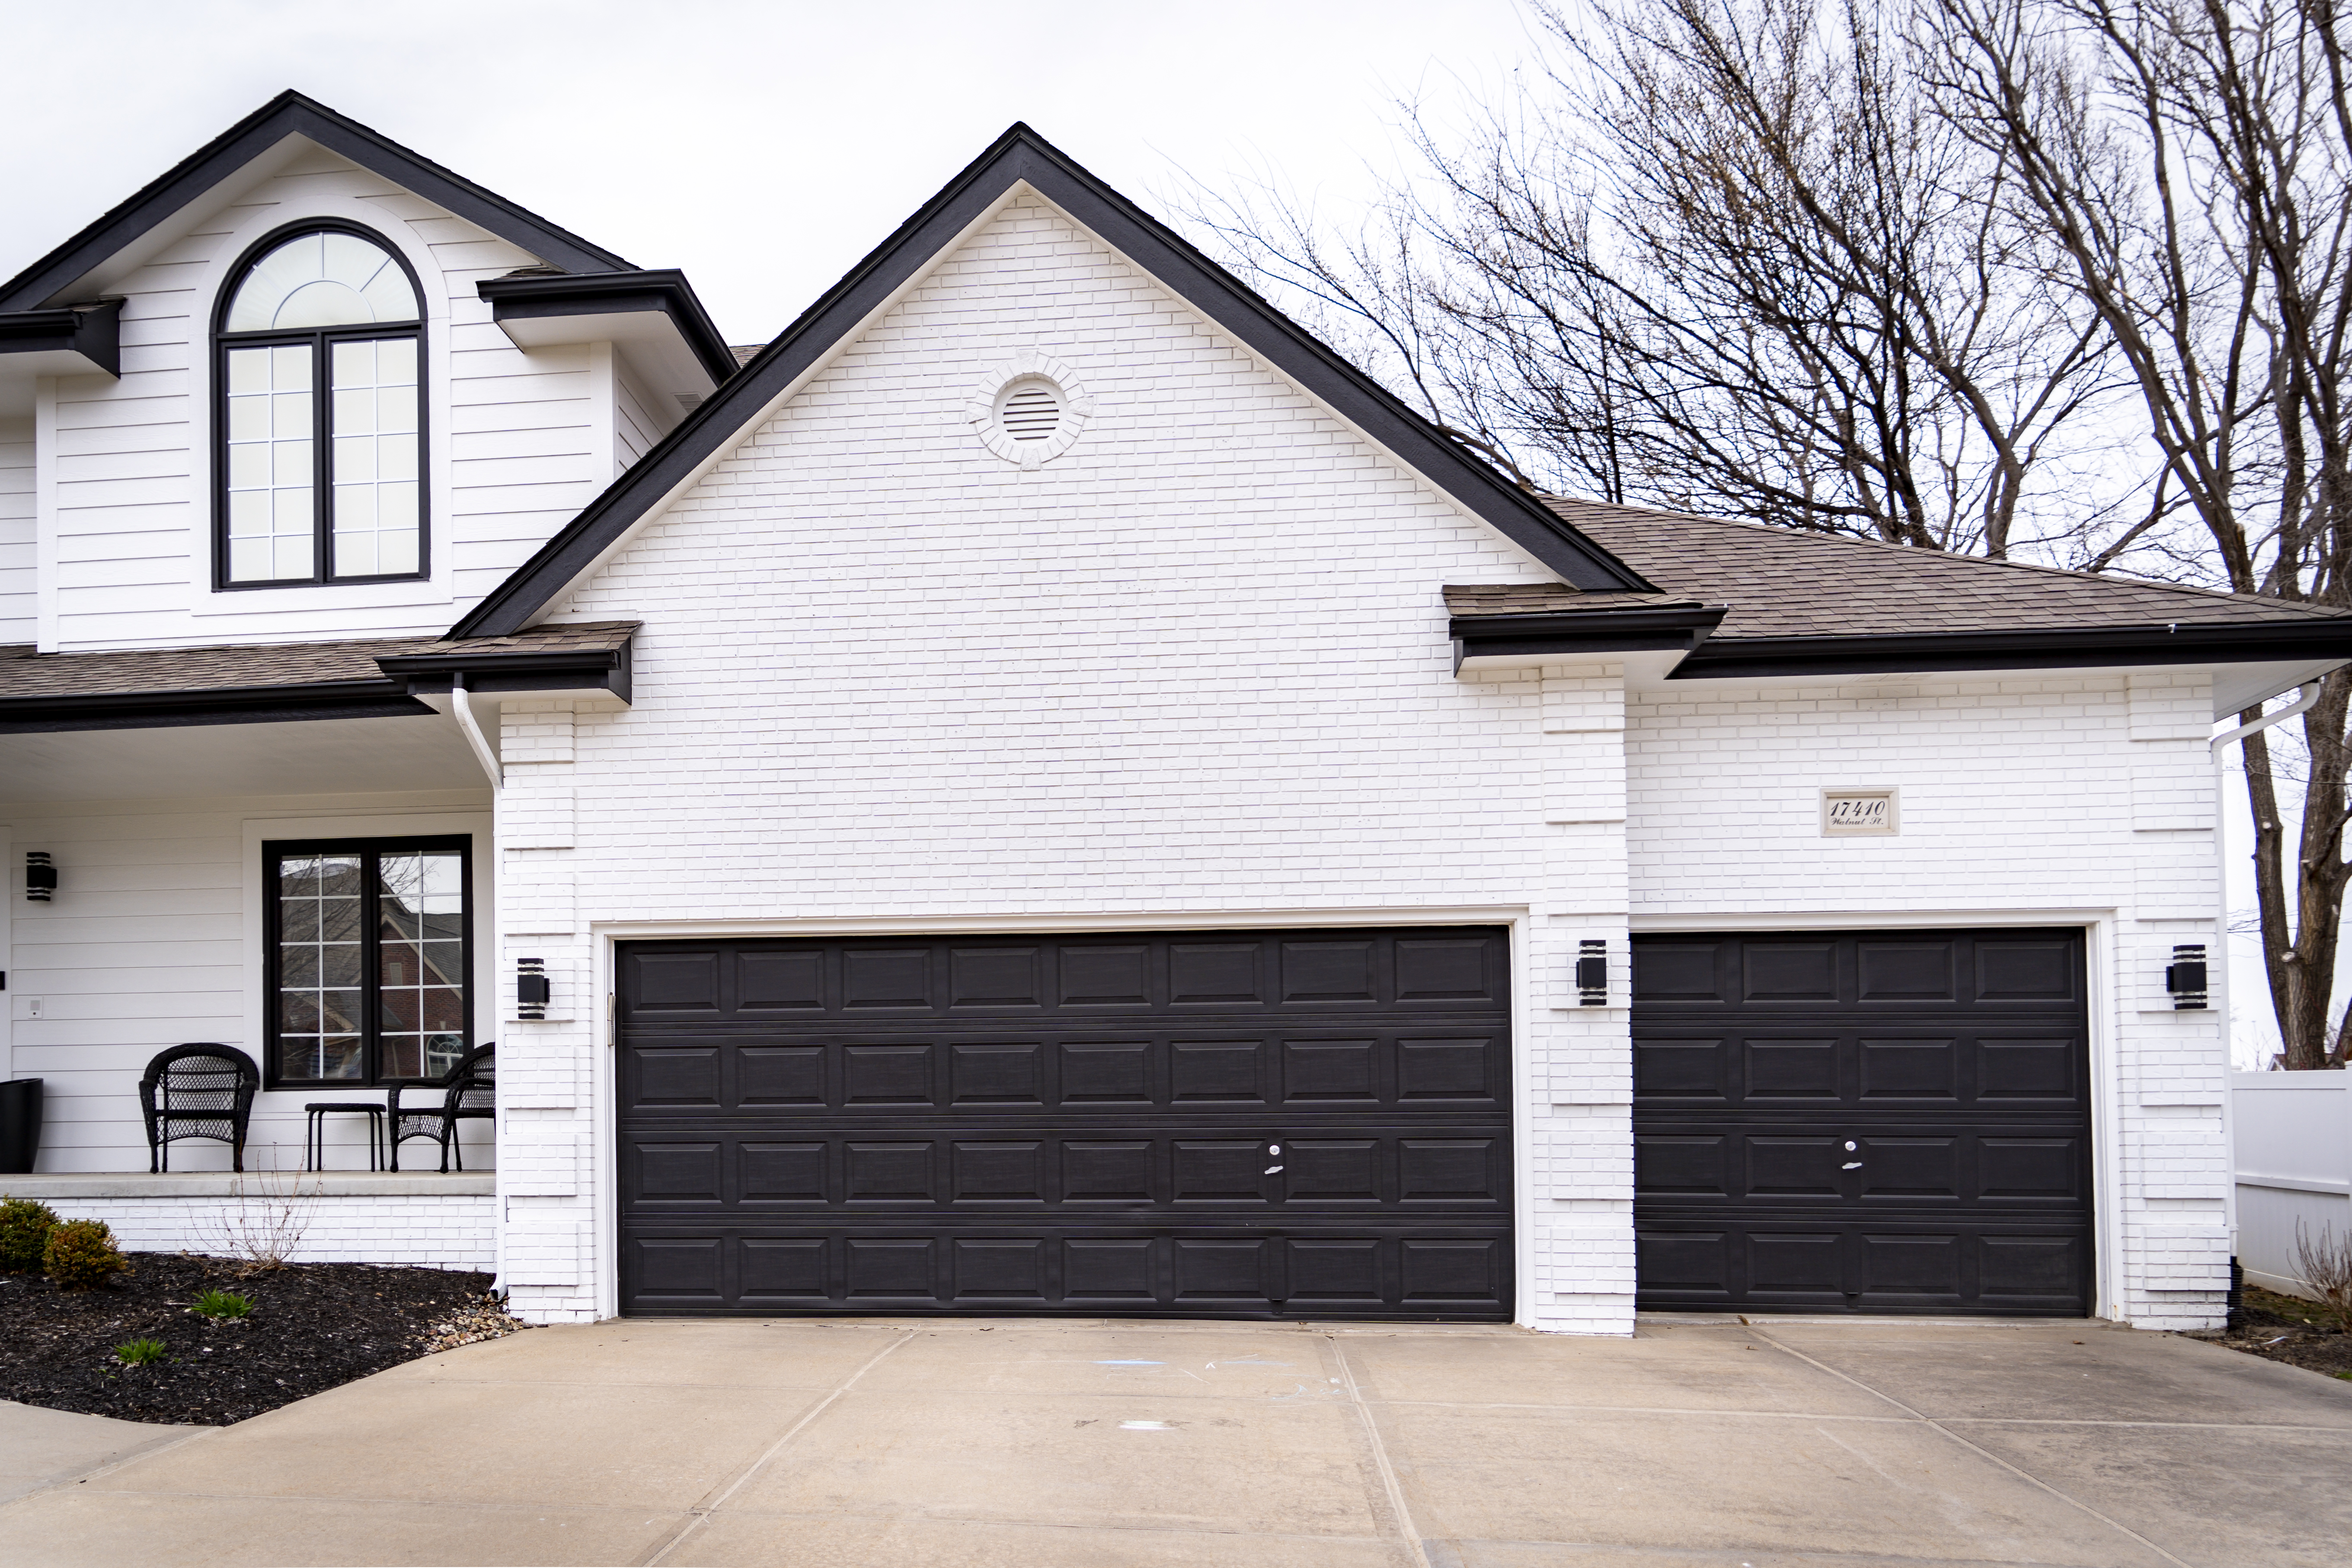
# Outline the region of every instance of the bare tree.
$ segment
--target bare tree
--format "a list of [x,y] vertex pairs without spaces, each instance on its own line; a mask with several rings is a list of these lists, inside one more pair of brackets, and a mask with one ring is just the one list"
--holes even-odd
[[[2347,99],[2347,25],[2331,0],[1934,0],[1929,22],[1941,37],[1930,83],[1952,124],[2005,167],[2011,198],[2063,248],[2068,285],[2093,310],[2132,379],[2168,489],[2184,502],[2230,589],[2352,607],[2352,409],[2347,409],[2347,333],[2352,319],[2352,108]],[[2352,683],[2338,676],[2303,719],[2300,833],[2289,862],[2276,766],[2266,736],[2245,742],[2263,957],[2289,1068],[2343,1067],[2352,1042],[2352,1012],[2330,1026],[2338,933],[2352,867],[2345,862],[2347,726]]]
[[1601,12],[1597,30],[1546,5],[1534,12],[1559,48],[1454,135],[1418,105],[1406,108],[1418,173],[1392,184],[1370,222],[1335,238],[1308,209],[1276,192],[1192,209],[1272,290],[1304,298],[1322,326],[1456,437],[1528,485],[2001,557],[2020,543],[2052,545],[2071,563],[2103,566],[2161,518],[2102,529],[2136,485],[2101,466],[2097,431],[2081,416],[2101,394],[2109,349],[2096,316],[2058,276],[2061,254],[2006,189],[2007,162],[1937,112],[1923,93],[1908,44],[1864,0],[1666,0]]

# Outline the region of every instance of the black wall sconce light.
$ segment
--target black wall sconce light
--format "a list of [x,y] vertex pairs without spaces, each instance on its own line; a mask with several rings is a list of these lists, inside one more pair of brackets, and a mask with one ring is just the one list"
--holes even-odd
[[1587,938],[1580,942],[1580,953],[1575,964],[1575,980],[1580,992],[1580,1005],[1587,1006],[1605,1005],[1607,1000],[1608,969],[1605,942]]
[[28,901],[49,902],[58,886],[58,871],[48,852],[34,850],[26,852],[26,895]]
[[2165,986],[2172,998],[2175,1010],[2202,1010],[2208,1007],[2208,975],[2207,949],[2204,944],[2179,944],[2172,949],[2173,961],[2165,970]]
[[544,1019],[551,998],[551,985],[542,958],[526,957],[518,960],[517,975],[517,1016],[520,1019]]

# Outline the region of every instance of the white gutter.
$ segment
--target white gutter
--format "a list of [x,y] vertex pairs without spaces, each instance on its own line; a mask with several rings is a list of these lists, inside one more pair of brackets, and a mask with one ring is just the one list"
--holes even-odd
[[490,747],[471,707],[465,674],[461,671],[452,675],[451,711],[495,793],[503,787],[502,771],[497,756]]
[[2225,745],[2267,729],[2284,720],[2306,711],[2316,704],[2327,679],[2324,677],[2304,683],[2296,700],[2277,711],[2265,714],[2254,721],[2241,725],[2211,739],[2210,745],[2217,759]]

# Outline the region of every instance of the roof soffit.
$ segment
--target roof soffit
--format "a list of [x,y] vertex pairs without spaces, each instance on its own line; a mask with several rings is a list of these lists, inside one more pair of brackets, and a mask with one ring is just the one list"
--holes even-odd
[[1023,125],[1017,123],[951,181],[452,629],[458,637],[510,633],[528,626],[618,547],[635,526],[661,509],[729,451],[867,323],[905,296],[972,230],[1024,191],[1052,206],[1297,384],[1404,466],[1538,563],[1580,588],[1618,592],[1653,591],[1641,575],[1455,443],[1175,234]]

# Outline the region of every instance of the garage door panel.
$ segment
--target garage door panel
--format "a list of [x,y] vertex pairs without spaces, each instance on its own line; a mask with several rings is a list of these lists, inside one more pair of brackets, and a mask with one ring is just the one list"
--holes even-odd
[[[657,1312],[1039,1310],[1503,1318],[1510,1316],[1507,941],[1500,931],[1405,931],[625,945],[620,1034],[625,1310]],[[667,1013],[636,1009],[650,973],[667,986]],[[669,970],[651,961],[677,944],[693,962]]]
[[736,1082],[724,1102],[727,1106],[757,1109],[775,1107],[823,1108],[828,1101],[825,1052],[817,1047],[746,1045],[736,1047],[732,1052]]
[[2079,931],[1954,931],[1645,937],[1636,940],[1634,1010],[1637,1300],[1646,1306],[1902,1311],[2084,1312],[2090,1307],[2092,1199],[2086,1020]]
[[1842,1098],[1840,1042],[1834,1038],[1750,1039],[1744,1042],[1743,1063],[1747,1099],[1768,1100],[1787,1103],[1813,1101],[1837,1103]]
[[1262,1317],[1282,1312],[1351,1317],[1395,1316],[1402,1310],[1427,1316],[1493,1319],[1508,1313],[1509,1247],[1506,1237],[1465,1234],[1271,1228],[1244,1235],[1197,1229],[1142,1233],[1049,1225],[1019,1233],[975,1224],[920,1235],[902,1228],[857,1231],[829,1225],[793,1230],[719,1230],[632,1236],[625,1251],[624,1285],[641,1310],[655,1311],[922,1311],[947,1310],[1035,1313],[1109,1311]]
[[1282,1116],[1349,1121],[1394,1107],[1429,1114],[1507,1115],[1508,1036],[1500,1026],[1475,1033],[1432,1034],[1403,1028],[1254,1034],[1165,1033],[1126,1038],[1105,1033],[1057,1040],[1035,1032],[961,1030],[926,1037],[898,1030],[858,1039],[830,1029],[785,1045],[769,1029],[705,1029],[684,1035],[633,1030],[623,1045],[622,1110],[632,1119],[699,1118],[714,1113],[800,1111],[814,1117],[924,1110],[1034,1117],[1133,1108],[1272,1110]]

